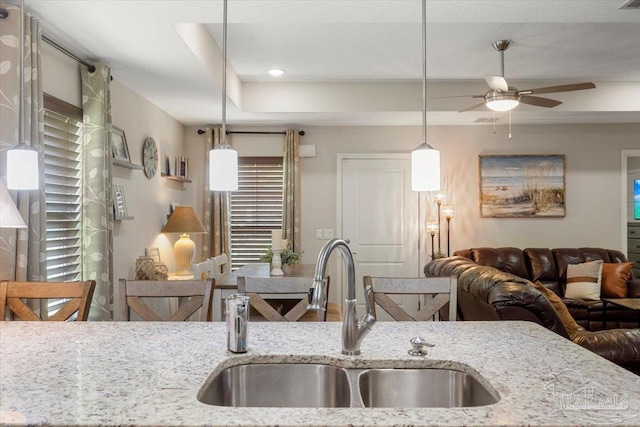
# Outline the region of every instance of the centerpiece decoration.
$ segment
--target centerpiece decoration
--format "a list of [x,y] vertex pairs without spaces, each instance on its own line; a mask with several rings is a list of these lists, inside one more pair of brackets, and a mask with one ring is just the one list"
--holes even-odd
[[277,234],[274,239],[274,232],[280,232],[280,230],[272,230],[272,247],[267,250],[265,254],[261,256],[260,261],[262,262],[271,263],[272,266],[271,275],[280,275],[289,274],[291,271],[291,266],[299,263],[303,254],[293,251],[292,244],[285,239],[277,239],[281,234]]

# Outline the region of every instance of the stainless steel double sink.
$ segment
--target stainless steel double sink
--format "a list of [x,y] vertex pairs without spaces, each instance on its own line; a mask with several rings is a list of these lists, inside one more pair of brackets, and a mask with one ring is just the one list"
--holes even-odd
[[198,399],[205,404],[238,407],[277,407],[354,408],[363,407],[380,408],[387,407],[410,408],[439,407],[445,408],[481,406],[495,403],[500,399],[496,390],[490,390],[473,376],[464,372],[450,369],[390,368],[343,368],[328,364],[310,363],[249,363],[225,368],[207,380],[198,393]]

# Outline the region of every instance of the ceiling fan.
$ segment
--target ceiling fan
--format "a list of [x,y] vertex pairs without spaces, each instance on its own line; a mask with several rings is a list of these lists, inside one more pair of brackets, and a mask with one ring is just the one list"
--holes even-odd
[[498,40],[491,45],[500,53],[501,65],[501,75],[486,75],[485,80],[491,89],[482,95],[466,95],[475,98],[482,98],[483,102],[459,111],[460,112],[470,111],[480,109],[485,106],[494,111],[510,111],[516,107],[521,103],[541,107],[551,108],[561,104],[562,102],[555,100],[531,95],[582,90],[596,88],[595,84],[590,82],[546,87],[524,90],[519,90],[513,86],[509,86],[504,77],[504,52],[508,49],[511,44],[511,40]]

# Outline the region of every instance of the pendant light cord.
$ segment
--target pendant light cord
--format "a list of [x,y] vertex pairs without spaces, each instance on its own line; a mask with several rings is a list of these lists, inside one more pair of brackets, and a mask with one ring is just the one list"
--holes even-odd
[[423,79],[422,84],[423,94],[423,121],[422,125],[423,135],[423,144],[427,144],[426,116],[426,72],[427,74],[426,65],[426,0],[422,0],[422,48],[423,70]]
[[227,101],[226,96],[226,70],[227,66],[226,62],[227,38],[227,0],[223,0],[223,5],[223,59],[222,82],[222,124],[221,139],[220,146],[226,146],[226,105]]
[[18,145],[25,144],[24,137],[24,104],[25,80],[24,75],[25,71],[24,62],[24,36],[25,38],[24,29],[24,0],[21,0],[20,27],[19,51],[20,57],[19,65],[20,63],[19,94],[19,103],[18,122]]

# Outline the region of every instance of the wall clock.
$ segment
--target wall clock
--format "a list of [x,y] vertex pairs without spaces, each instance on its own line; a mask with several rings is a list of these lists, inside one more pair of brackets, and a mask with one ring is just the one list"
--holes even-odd
[[143,147],[143,166],[145,174],[148,178],[154,177],[157,170],[158,164],[158,152],[156,144],[153,138],[149,137],[145,139]]

